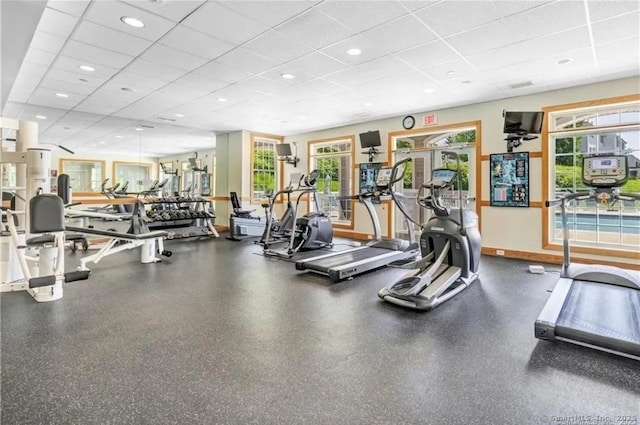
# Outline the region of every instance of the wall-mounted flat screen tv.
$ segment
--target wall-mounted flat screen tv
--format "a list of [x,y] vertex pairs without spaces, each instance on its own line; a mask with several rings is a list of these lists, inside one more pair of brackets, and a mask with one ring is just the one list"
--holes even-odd
[[503,133],[530,134],[540,134],[542,130],[542,125],[544,113],[542,112],[505,112],[504,127]]
[[277,156],[290,156],[292,155],[292,151],[289,143],[283,144],[279,143],[274,146],[276,146],[276,150]]
[[366,149],[373,147],[381,146],[380,134],[378,130],[374,131],[370,131],[359,135],[360,139],[361,148]]

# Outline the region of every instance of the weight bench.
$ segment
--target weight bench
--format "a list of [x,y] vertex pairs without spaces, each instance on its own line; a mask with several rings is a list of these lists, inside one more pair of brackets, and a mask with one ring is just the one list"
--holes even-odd
[[125,233],[88,228],[71,226],[67,226],[68,230],[84,234],[110,237],[110,239],[97,253],[81,258],[81,263],[80,270],[84,271],[88,271],[87,263],[91,262],[96,264],[103,258],[115,254],[119,252],[136,248],[142,246],[141,253],[141,263],[146,264],[150,263],[161,262],[160,258],[156,257],[156,252],[169,258],[172,254],[171,251],[164,250],[163,242],[163,238],[169,235],[166,231],[153,231],[137,234]]

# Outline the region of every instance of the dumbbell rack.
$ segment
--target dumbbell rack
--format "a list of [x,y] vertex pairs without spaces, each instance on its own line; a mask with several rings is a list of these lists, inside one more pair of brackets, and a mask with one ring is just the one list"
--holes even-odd
[[144,199],[145,206],[151,207],[147,211],[148,225],[150,230],[165,230],[168,234],[167,239],[195,238],[208,237],[220,237],[214,226],[215,214],[211,206],[211,201],[202,198],[184,197],[172,197],[170,198]]

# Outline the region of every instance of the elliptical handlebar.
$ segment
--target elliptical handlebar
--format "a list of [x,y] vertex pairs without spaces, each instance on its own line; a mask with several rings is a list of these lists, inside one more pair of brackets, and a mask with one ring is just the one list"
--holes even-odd
[[[391,173],[391,177],[389,183],[389,189],[392,194],[393,192],[393,185],[397,183],[403,179],[406,170],[406,166],[405,164],[412,161],[412,157],[408,157],[399,161],[393,165]],[[402,172],[399,176],[397,176],[399,167],[403,165]]]

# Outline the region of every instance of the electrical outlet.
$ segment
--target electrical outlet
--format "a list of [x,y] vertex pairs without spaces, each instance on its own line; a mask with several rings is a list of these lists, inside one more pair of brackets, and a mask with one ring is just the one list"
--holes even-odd
[[500,256],[504,256],[505,255],[505,251],[503,250],[496,250],[496,255]]

